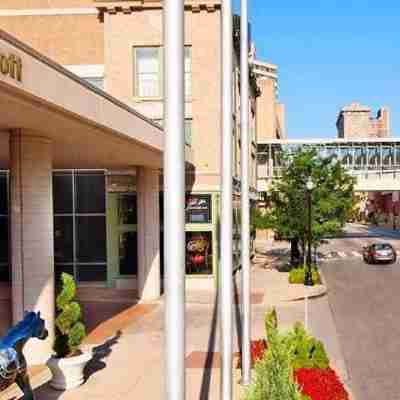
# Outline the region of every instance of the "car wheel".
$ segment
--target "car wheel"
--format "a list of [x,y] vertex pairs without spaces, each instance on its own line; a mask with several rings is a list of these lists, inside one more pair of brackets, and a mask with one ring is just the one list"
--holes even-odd
[[395,263],[397,259],[397,257],[398,256],[394,255],[392,261],[392,263]]

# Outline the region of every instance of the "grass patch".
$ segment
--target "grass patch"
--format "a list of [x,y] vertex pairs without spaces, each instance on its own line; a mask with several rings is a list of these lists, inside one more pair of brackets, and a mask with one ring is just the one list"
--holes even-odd
[[[304,266],[300,266],[290,270],[289,275],[289,283],[294,284],[304,284],[305,276],[305,270]],[[316,266],[312,266],[312,279],[314,284],[321,284],[321,279],[320,275]]]

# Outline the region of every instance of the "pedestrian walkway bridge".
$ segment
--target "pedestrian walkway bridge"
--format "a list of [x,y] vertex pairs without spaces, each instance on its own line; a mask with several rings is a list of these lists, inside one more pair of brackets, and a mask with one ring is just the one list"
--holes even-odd
[[285,140],[275,139],[258,144],[258,169],[259,191],[266,191],[272,179],[279,178],[283,165],[282,155],[284,151],[292,152],[300,148],[315,148],[322,157],[335,157],[351,174],[357,178],[356,191],[389,191],[400,190],[400,138],[378,138],[376,139],[360,139],[354,140],[340,139],[322,140],[318,139],[302,140]]

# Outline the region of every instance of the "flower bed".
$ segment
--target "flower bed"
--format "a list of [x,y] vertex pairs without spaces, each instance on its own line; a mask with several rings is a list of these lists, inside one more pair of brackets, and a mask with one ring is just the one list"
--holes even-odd
[[307,396],[312,400],[348,400],[349,396],[341,381],[339,379],[336,373],[330,368],[325,369],[313,368],[301,368],[296,370],[295,371],[295,378],[300,387],[302,393]]
[[267,340],[263,339],[251,341],[251,358],[254,369],[253,382],[246,390],[244,400],[349,400],[349,395],[336,373],[330,366],[329,358],[322,343],[305,330],[301,323],[296,323],[290,331],[283,333],[279,332],[276,311],[272,310],[265,316],[265,326]]

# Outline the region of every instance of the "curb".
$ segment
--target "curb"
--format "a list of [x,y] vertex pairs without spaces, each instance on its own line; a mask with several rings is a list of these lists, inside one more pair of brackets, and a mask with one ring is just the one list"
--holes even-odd
[[[320,289],[318,290],[314,290],[314,292],[308,295],[306,293],[302,293],[298,295],[290,297],[284,300],[284,301],[288,302],[293,301],[297,301],[304,300],[307,296],[309,300],[310,299],[322,297],[326,295],[328,291],[327,287],[325,284],[321,284],[313,287],[315,289]],[[302,284],[289,284],[289,288],[295,286],[300,285]],[[307,289],[303,288],[304,292],[309,289]]]
[[343,386],[347,392],[348,394],[349,400],[356,400],[356,399],[351,389],[348,384],[348,383],[345,382],[341,375],[339,371],[336,367],[331,361],[329,367],[333,370],[340,379]]

